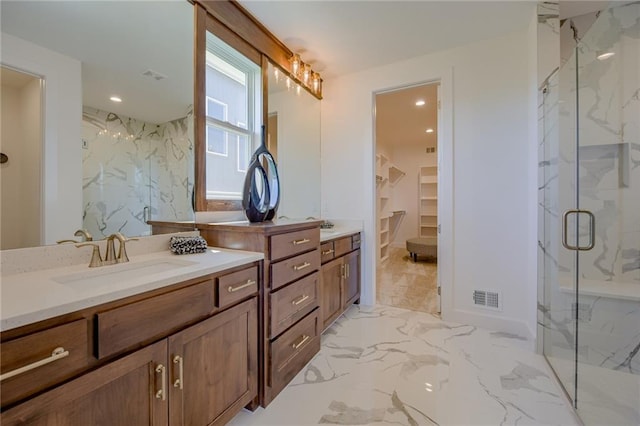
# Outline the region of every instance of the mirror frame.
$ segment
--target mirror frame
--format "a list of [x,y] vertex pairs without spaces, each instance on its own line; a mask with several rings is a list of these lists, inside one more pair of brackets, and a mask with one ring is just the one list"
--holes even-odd
[[242,211],[242,202],[238,200],[207,200],[206,195],[206,118],[205,114],[206,104],[206,32],[210,32],[234,48],[261,67],[262,77],[262,120],[266,126],[268,113],[268,63],[274,63],[312,95],[321,101],[322,96],[311,91],[292,73],[289,59],[294,53],[289,49],[256,19],[234,0],[194,0],[195,17],[194,68],[194,134],[195,165],[194,202],[195,212],[210,211]]

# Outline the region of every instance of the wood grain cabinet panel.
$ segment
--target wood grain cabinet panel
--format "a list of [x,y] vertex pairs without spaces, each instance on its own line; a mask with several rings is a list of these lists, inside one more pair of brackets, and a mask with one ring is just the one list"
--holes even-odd
[[318,319],[318,311],[317,309],[288,330],[271,343],[271,365],[270,384],[275,394],[279,393],[295,376],[304,366],[320,349],[320,325]]
[[345,279],[343,287],[343,309],[345,309],[357,300],[360,296],[360,284],[361,280],[360,261],[360,250],[356,250],[344,256],[345,272]]
[[[37,392],[51,387],[87,369],[91,358],[88,340],[88,325],[86,320],[82,319],[2,343],[0,363],[2,375],[16,373],[43,360],[50,361],[46,364],[28,370],[2,381],[1,398],[3,407],[7,405],[23,399]],[[59,354],[54,356],[56,349]]]
[[321,276],[321,317],[324,331],[342,312],[343,305],[342,294],[342,290],[344,270],[344,266],[343,259],[339,258],[322,265]]
[[317,248],[320,243],[320,236],[319,227],[307,229],[270,236],[270,240],[271,260],[274,261],[300,253]]
[[269,295],[270,301],[270,337],[273,338],[302,318],[318,306],[319,278],[319,273],[315,272],[307,277],[301,279],[290,285],[273,292]]
[[166,336],[168,332],[174,331],[197,320],[206,317],[214,311],[214,286],[211,278],[204,282],[103,312],[97,314],[97,357],[101,358],[118,353],[127,349],[139,347],[155,337]]
[[322,244],[320,249],[321,251],[321,263],[326,263],[326,262],[335,258],[335,254],[334,243],[332,240],[331,242],[327,242]]
[[344,237],[346,238],[341,238],[334,241],[335,251],[335,257],[339,257],[351,251],[352,251],[352,241],[351,237]]
[[258,292],[258,267],[253,267],[222,276],[217,279],[218,289],[217,287],[218,301],[218,308],[224,308],[233,304],[253,294]]
[[319,269],[320,265],[320,254],[318,249],[294,257],[286,260],[280,261],[271,265],[271,291],[275,290],[310,273]]
[[[129,425],[150,426],[168,425],[168,402],[166,392],[168,384],[166,376],[167,358],[167,341],[163,340],[106,365],[2,413],[0,423],[4,426],[22,425],[39,426]],[[157,392],[164,389],[165,393],[157,396]]]
[[242,408],[256,397],[258,389],[258,340],[257,299],[253,298],[174,335],[169,337],[170,389],[170,421],[171,426],[194,425],[224,425]]

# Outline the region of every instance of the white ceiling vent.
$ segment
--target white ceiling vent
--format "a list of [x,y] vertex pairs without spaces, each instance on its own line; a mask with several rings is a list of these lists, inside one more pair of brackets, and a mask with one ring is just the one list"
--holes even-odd
[[502,298],[500,292],[495,291],[483,290],[473,290],[473,297],[474,305],[494,310],[502,311]]
[[143,76],[150,77],[156,80],[162,80],[167,78],[167,76],[160,73],[156,71],[149,69],[142,73]]

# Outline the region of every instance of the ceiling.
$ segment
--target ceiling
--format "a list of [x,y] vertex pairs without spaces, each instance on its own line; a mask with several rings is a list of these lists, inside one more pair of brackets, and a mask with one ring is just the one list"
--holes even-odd
[[[193,101],[193,6],[185,0],[136,1],[15,1],[1,0],[1,31],[82,61],[82,75],[83,104],[93,107],[157,124],[184,117]],[[167,76],[162,80],[156,80],[142,75],[148,68]],[[120,104],[115,104],[108,99],[113,95],[119,95],[124,101]]]
[[[411,87],[377,94],[375,99],[376,129],[376,143],[391,148],[399,143],[406,147],[437,147],[437,105],[438,83]],[[427,102],[422,106],[415,106],[418,99]],[[428,128],[434,129],[433,133],[425,133]]]
[[302,59],[307,62],[326,79],[478,41],[495,37],[526,28],[532,18],[537,2],[527,1],[432,1],[427,0],[407,1],[348,1],[305,0],[300,1],[263,0],[239,0],[240,4],[260,21],[293,51],[301,54]]

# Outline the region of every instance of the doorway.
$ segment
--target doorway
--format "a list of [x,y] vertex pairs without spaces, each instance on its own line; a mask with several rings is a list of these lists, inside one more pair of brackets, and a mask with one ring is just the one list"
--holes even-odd
[[0,143],[1,158],[0,165],[0,207],[0,250],[37,246],[41,244],[41,185],[42,139],[42,79],[33,75],[2,66],[0,72],[2,111]]
[[381,92],[375,93],[376,197],[376,251],[377,264],[376,303],[434,314],[440,314],[438,267],[438,186],[439,96],[440,82],[430,82]]

